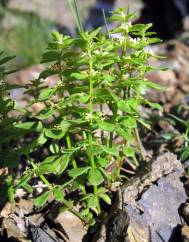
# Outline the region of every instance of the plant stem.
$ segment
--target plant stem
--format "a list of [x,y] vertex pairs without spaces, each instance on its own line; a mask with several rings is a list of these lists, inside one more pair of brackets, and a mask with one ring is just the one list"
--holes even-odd
[[144,148],[140,138],[139,133],[137,128],[133,129],[135,130],[135,133],[139,148],[140,148],[143,160],[144,158],[145,160],[146,152],[145,148]]
[[[67,132],[66,139],[68,149],[72,149],[71,140],[69,135]],[[75,160],[76,159],[72,159],[72,162],[73,168],[77,168],[77,164]]]
[[[63,51],[62,49],[60,53],[59,66],[59,77],[62,83],[63,83],[62,69],[62,59]],[[63,39],[63,36],[62,37]]]
[[12,169],[9,169],[9,174],[11,174],[7,177],[6,182],[6,183],[8,187],[8,195],[9,201],[10,203],[14,203],[14,195],[13,182]]
[[[188,138],[189,130],[187,127],[185,134],[186,138],[187,136]],[[188,147],[188,141],[186,140],[184,144],[185,147]]]
[[[92,116],[93,112],[93,70],[92,57],[90,49],[88,52],[89,60],[89,72],[90,76],[89,97],[90,95],[89,102],[89,114]],[[90,122],[90,128],[88,137],[90,149],[92,150],[93,137],[92,136],[92,121],[93,123],[92,119],[93,117],[91,117]],[[93,154],[91,153],[90,157],[91,167],[94,168],[95,166]]]
[[83,26],[82,26],[78,10],[77,1],[75,0],[68,0],[69,5],[73,16],[76,23],[77,27],[79,31],[79,32],[83,32]]
[[[62,58],[63,52],[61,49],[61,53],[59,61],[60,69],[59,73],[59,77],[62,83],[63,83],[62,70]],[[72,148],[70,136],[67,132],[66,139],[68,149],[71,149]],[[77,168],[77,165],[75,159],[73,159],[72,162],[73,168]],[[64,93],[62,98],[64,99]]]
[[[101,130],[101,143],[103,146],[104,142],[104,132],[105,131]],[[100,112],[103,113],[103,106],[104,105],[100,104]]]
[[113,132],[110,132],[109,143],[109,147],[112,148],[113,140]]
[[86,224],[88,224],[88,220],[83,217],[80,213],[81,212],[79,212],[74,209],[73,210],[72,204],[71,206],[68,200],[67,202],[67,200],[63,198],[62,201],[67,208],[74,214],[78,217]]
[[[89,110],[91,117],[93,113],[93,67],[91,51],[89,49],[88,53],[89,57],[89,64],[90,80],[90,91],[89,96],[90,94],[89,105]],[[92,132],[92,125],[93,119],[92,121],[93,116],[90,121],[90,125],[89,138],[89,144],[91,151],[92,151],[92,145],[93,141]],[[93,156],[92,152],[91,153],[90,151],[90,155],[91,167],[94,168],[95,168],[94,156]],[[94,186],[94,194],[97,194],[98,190],[98,187],[96,186]]]
[[[49,189],[52,189],[52,185],[51,185],[44,175],[41,175],[39,176],[40,178],[47,187],[49,187]],[[37,165],[31,160],[27,154],[26,153],[26,157],[27,157],[29,162],[33,168],[35,170],[37,167]]]

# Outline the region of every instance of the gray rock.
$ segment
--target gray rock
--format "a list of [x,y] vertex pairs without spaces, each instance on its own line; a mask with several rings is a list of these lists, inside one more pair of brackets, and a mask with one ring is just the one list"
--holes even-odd
[[182,227],[182,238],[183,242],[189,242],[189,226],[185,225]]
[[177,160],[176,156],[172,154],[169,152],[159,156],[156,160],[153,159],[152,161],[141,164],[137,173],[136,176],[132,177],[129,182],[125,183],[122,188],[122,193],[123,199],[122,203],[126,204],[125,205],[129,204],[133,206],[133,208],[137,208],[139,206],[135,203],[141,195],[149,187],[155,182],[159,180],[160,178],[177,171],[178,176],[181,176],[183,169],[180,161]]
[[178,210],[181,204],[185,202],[186,198],[187,198],[184,190],[183,185],[180,180],[177,172],[171,174],[166,177],[162,177],[157,183],[157,185],[151,185],[149,189],[144,193],[138,203],[143,212],[142,214],[135,212],[127,207],[129,216],[134,222],[139,220],[143,221],[143,227],[145,231],[148,227],[151,235],[151,242],[162,242],[162,239],[167,242],[171,238],[173,231],[181,222],[180,216],[179,215]]
[[60,242],[58,238],[54,237],[44,230],[36,226],[30,225],[29,230],[32,238],[32,242]]
[[181,163],[178,161],[174,155],[170,153],[165,154],[160,156],[155,160],[146,165],[144,163],[139,173],[123,186],[119,196],[120,201],[116,204],[117,208],[111,214],[102,228],[98,237],[99,238],[93,241],[103,242],[152,242],[173,241],[182,241],[181,236],[181,219],[178,211],[182,203],[186,201],[187,197],[184,189],[183,184],[180,180],[183,170]]
[[48,216],[48,217],[52,222],[52,223],[56,224],[57,227],[59,227],[61,232],[64,233],[65,237],[66,238],[71,242],[81,242],[86,234],[87,234],[87,228],[83,222],[75,215],[71,212],[69,211],[65,211],[60,213],[54,218],[55,211],[53,209]]

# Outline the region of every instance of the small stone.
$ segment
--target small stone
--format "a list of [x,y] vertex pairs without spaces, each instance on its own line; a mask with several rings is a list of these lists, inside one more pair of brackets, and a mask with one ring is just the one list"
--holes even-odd
[[87,230],[84,225],[82,221],[75,215],[71,212],[70,211],[67,211],[60,213],[54,221],[61,226],[63,231],[64,231],[68,238],[69,238],[70,242],[80,242],[82,241],[84,236],[86,235],[87,231]]
[[187,223],[188,225],[189,223],[189,203],[185,203],[183,208],[182,211],[182,215],[185,220]]
[[20,230],[13,219],[11,218],[4,218],[2,223],[3,225],[3,230],[6,231],[7,237],[7,239],[12,238],[17,239],[17,241],[24,241],[25,237],[25,234],[22,232]]
[[44,242],[42,241],[49,242],[59,242],[59,239],[55,237],[55,234],[50,235],[52,234],[50,234],[46,231],[41,228],[40,228],[36,226],[30,225],[29,230],[30,234],[32,238],[32,241],[39,242]]
[[185,225],[182,227],[181,234],[182,232],[182,238],[183,242],[189,242],[189,226]]

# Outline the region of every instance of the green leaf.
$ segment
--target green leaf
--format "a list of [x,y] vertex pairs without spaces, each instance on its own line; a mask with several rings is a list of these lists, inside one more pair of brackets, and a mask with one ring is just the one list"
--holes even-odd
[[5,157],[3,164],[4,167],[12,168],[16,168],[19,164],[21,159],[21,155],[20,153],[16,151],[11,151],[13,152],[8,153]]
[[83,176],[79,176],[81,177],[76,177],[78,178],[74,180],[72,184],[72,191],[74,191],[80,189],[80,190],[85,189],[85,179],[87,179]]
[[148,41],[149,44],[159,43],[163,41],[162,40],[158,38],[150,38]]
[[32,193],[33,191],[32,185],[31,187],[28,183],[23,183],[22,185],[23,189],[29,193]]
[[47,191],[45,192],[41,195],[34,199],[34,205],[38,207],[42,207],[47,201],[49,196],[51,193],[51,191]]
[[119,101],[119,97],[110,90],[107,88],[99,88],[95,91],[95,95],[97,99],[98,98],[100,101],[104,101],[106,100],[118,102]]
[[40,146],[46,143],[47,139],[45,136],[44,132],[41,132],[38,138],[34,141],[36,146]]
[[56,173],[56,168],[55,163],[54,161],[60,156],[58,155],[55,155],[47,157],[43,162],[42,161],[38,168],[35,171],[37,175],[41,175],[51,173]]
[[62,42],[62,36],[59,32],[55,31],[51,33],[51,36],[54,38],[52,39],[58,42]]
[[104,179],[100,171],[96,168],[93,168],[89,170],[89,175],[88,173],[89,177],[89,181],[91,185],[96,186],[100,185],[104,180]]
[[94,196],[94,194],[92,193],[87,193],[87,194],[83,196],[80,200],[80,201],[84,201],[89,199],[89,198]]
[[127,101],[121,100],[117,103],[119,109],[122,111],[127,113],[128,111],[128,113],[137,112],[138,104],[139,104],[137,99],[133,98],[128,99]]
[[40,79],[46,79],[46,78],[56,74],[56,71],[55,71],[51,69],[46,69],[48,70],[44,70],[44,71],[40,73],[39,78]]
[[97,163],[102,167],[106,167],[109,163],[108,159],[100,157],[97,158]]
[[53,189],[53,193],[56,200],[59,201],[63,201],[64,198],[62,190],[59,188],[57,187]]
[[160,104],[151,102],[147,100],[145,100],[145,104],[146,104],[153,108],[153,109],[157,109],[161,111],[162,113],[163,111],[163,109],[161,105]]
[[30,179],[33,174],[33,171],[30,171],[30,172],[23,175],[19,181],[18,179],[18,182],[16,186],[16,188],[18,188],[27,183]]
[[66,121],[62,121],[60,125],[61,126],[55,129],[53,128],[49,129],[45,129],[45,135],[50,138],[60,140],[58,139],[62,139],[65,135],[71,125],[72,124]]
[[53,93],[53,88],[45,88],[47,89],[43,89],[40,93],[39,98],[38,96],[38,101],[42,102],[43,101],[47,100],[52,96],[54,92]]
[[89,37],[91,38],[89,39],[92,39],[96,37],[99,33],[101,31],[101,27],[100,27],[96,29],[91,32]]
[[59,155],[55,155],[47,157],[40,165],[36,170],[36,174],[40,175],[44,174],[48,174],[51,173],[59,175],[59,174],[63,173],[63,172],[67,167],[68,166],[71,155],[71,153],[67,153],[69,154]]
[[115,129],[115,124],[103,121],[98,120],[97,122],[100,129],[105,130],[103,131],[113,132]]
[[135,118],[133,117],[127,116],[129,117],[124,118],[121,122],[121,125],[122,123],[125,127],[130,128],[136,128],[137,127],[137,123]]
[[166,133],[161,134],[161,138],[162,137],[166,140],[170,140],[174,138],[174,134],[170,132],[166,132]]
[[13,203],[14,201],[14,195],[15,191],[12,184],[8,187],[8,198],[10,203]]
[[60,174],[63,173],[63,172],[67,167],[69,163],[71,155],[73,154],[69,153],[67,154],[65,154],[61,156],[55,160],[56,172],[56,174]]
[[89,213],[89,208],[85,208],[87,209],[83,209],[81,212],[82,217],[83,216],[87,216]]
[[106,194],[99,194],[99,197],[108,204],[111,205],[111,198]]
[[128,142],[130,143],[133,142],[133,137],[131,133],[131,130],[127,128],[128,129],[124,129],[119,126],[117,126],[116,131],[117,134],[123,138]]
[[48,138],[52,138],[53,139],[59,140],[64,137],[64,136],[66,132],[65,132],[60,129],[45,129],[45,134]]
[[136,152],[136,151],[137,150],[132,147],[124,147],[123,149],[123,153],[128,157],[134,157]]
[[64,132],[67,132],[68,129],[71,125],[71,123],[67,121],[63,120],[60,125],[60,126]]
[[82,103],[87,103],[90,97],[90,95],[86,94],[82,94],[82,95],[78,97],[78,101]]
[[0,193],[0,205],[1,209],[2,207],[5,203],[8,197],[8,188],[6,184],[2,184],[1,186]]
[[117,156],[119,156],[119,153],[116,147],[111,147],[113,148],[107,147],[104,146],[103,148],[104,152],[105,152],[110,155]]
[[147,86],[150,88],[156,89],[162,91],[166,88],[161,85],[153,82],[147,81],[146,82]]
[[88,75],[87,74],[83,74],[83,73],[78,72],[76,73],[72,73],[71,76],[72,77],[78,80],[83,80],[88,78]]
[[152,129],[151,128],[150,124],[145,121],[145,120],[141,118],[137,120],[139,121],[138,122],[142,124],[142,125],[148,129]]
[[52,117],[52,116],[54,112],[54,110],[50,108],[47,108],[43,110],[35,117],[41,120],[47,119],[51,117]]
[[69,171],[69,176],[73,177],[74,178],[75,178],[87,172],[87,171],[91,168],[87,166],[87,167],[74,168]]
[[58,61],[60,57],[60,53],[56,51],[47,51],[49,52],[45,52],[42,56],[41,64],[42,63],[46,63],[54,61]]
[[23,122],[25,123],[20,123],[15,125],[14,127],[19,129],[26,130],[33,130],[36,125],[36,123],[34,122]]
[[39,138],[38,136],[35,140],[34,138],[34,141],[27,145],[24,150],[24,153],[30,153],[34,151],[35,151],[36,148],[43,145],[47,142],[47,138],[45,137],[44,132],[41,132],[39,136]]
[[91,208],[95,208],[99,206],[99,200],[97,196],[93,196],[89,198],[88,203],[88,207]]
[[50,150],[52,154],[58,154],[60,152],[60,148],[58,144],[59,143],[52,143],[51,145],[50,143],[49,150]]
[[88,145],[87,151],[86,151],[89,158],[92,156],[100,155],[103,151],[102,146],[98,145],[94,145],[96,144],[89,146]]
[[0,60],[0,65],[2,65],[8,62],[16,57],[17,56],[7,56],[9,57],[4,57],[4,58]]

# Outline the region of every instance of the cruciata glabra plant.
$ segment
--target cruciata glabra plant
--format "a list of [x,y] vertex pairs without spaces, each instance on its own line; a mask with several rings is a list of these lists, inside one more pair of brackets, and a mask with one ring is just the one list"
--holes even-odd
[[[121,167],[127,162],[133,167],[138,166],[138,159],[144,156],[144,151],[139,137],[138,130],[139,125],[149,128],[148,123],[140,116],[139,107],[144,106],[161,110],[161,106],[144,98],[145,91],[151,88],[161,89],[158,85],[146,79],[144,74],[155,69],[147,64],[150,57],[157,57],[145,47],[161,40],[153,37],[153,33],[149,32],[150,24],[131,24],[131,20],[136,16],[132,14],[125,14],[125,9],[119,8],[110,19],[118,25],[107,33],[103,33],[100,28],[90,32],[80,31],[76,38],[65,36],[57,32],[52,33],[52,40],[42,58],[42,63],[47,63],[46,69],[40,74],[38,79],[33,81],[28,87],[27,92],[33,98],[26,109],[37,103],[43,105],[42,110],[36,115],[28,111],[24,114],[27,121],[16,122],[14,126],[18,129],[36,133],[35,138],[32,142],[19,148],[19,153],[26,158],[29,163],[28,168],[13,187],[13,191],[20,187],[31,189],[30,179],[34,176],[39,177],[46,186],[46,190],[35,199],[35,204],[42,207],[47,201],[49,197],[53,195],[55,200],[61,202],[68,208],[87,223],[94,224],[93,215],[101,213],[101,201],[111,205],[110,191],[113,185],[121,179]],[[43,87],[43,79],[56,74],[58,78],[56,85],[49,87]],[[47,155],[43,160],[36,160],[31,154],[41,147],[45,147]],[[77,192],[78,196],[73,201],[67,200],[66,190]],[[76,200],[79,204],[79,209],[74,209],[73,204]],[[52,176],[58,178],[53,180]]]

